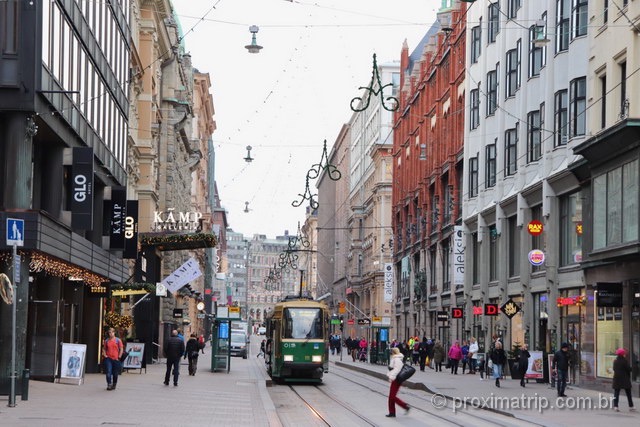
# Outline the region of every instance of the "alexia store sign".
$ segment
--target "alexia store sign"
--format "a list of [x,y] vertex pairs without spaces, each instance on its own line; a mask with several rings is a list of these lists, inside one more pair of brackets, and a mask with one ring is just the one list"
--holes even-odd
[[201,225],[200,220],[204,217],[202,213],[194,211],[177,211],[173,208],[171,208],[166,211],[154,211],[154,216],[153,227],[154,231],[194,231],[200,229]]

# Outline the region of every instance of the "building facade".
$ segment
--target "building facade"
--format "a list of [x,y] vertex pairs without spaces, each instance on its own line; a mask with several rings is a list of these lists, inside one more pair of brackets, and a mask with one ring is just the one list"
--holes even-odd
[[639,215],[638,188],[640,144],[640,75],[636,74],[640,66],[640,5],[638,1],[606,2],[602,0],[589,1],[589,16],[593,16],[588,34],[589,50],[589,62],[586,77],[587,103],[588,113],[585,120],[587,139],[573,148],[583,158],[570,166],[581,183],[581,196],[584,201],[582,223],[583,230],[581,267],[584,273],[586,304],[583,310],[580,375],[583,383],[591,387],[607,390],[611,389],[612,374],[610,370],[616,349],[622,347],[628,350],[628,359],[632,367],[633,393],[637,396],[640,391],[640,281],[638,273],[640,266],[638,221]]
[[[463,214],[466,253],[464,291],[466,296],[464,333],[476,336],[482,349],[488,346],[492,335],[502,336],[507,350],[518,344],[527,343],[530,350],[547,354],[560,348],[561,342],[570,342],[575,359],[580,360],[585,331],[581,321],[587,313],[583,305],[584,283],[580,264],[581,258],[583,198],[578,181],[567,166],[578,158],[572,149],[583,141],[587,131],[586,84],[588,48],[587,2],[558,0],[535,2],[500,2],[478,1],[470,6],[467,15],[467,75],[465,91],[468,108],[465,128]],[[490,303],[500,305],[512,301],[522,310],[510,319],[501,313],[493,317],[483,308]],[[572,380],[578,381],[579,370],[572,370]]]
[[[16,370],[30,369],[32,378],[51,380],[58,374],[60,342],[87,344],[86,372],[97,372],[100,359],[99,344],[102,336],[103,284],[110,281],[123,282],[130,274],[123,258],[123,243],[102,238],[110,224],[112,209],[106,210],[112,191],[126,186],[129,52],[129,0],[112,4],[64,1],[39,2],[3,1],[0,5],[0,156],[4,161],[4,172],[0,177],[0,215],[3,225],[8,217],[24,221],[24,229],[16,222],[10,233],[20,245],[19,277],[14,301],[17,313]],[[7,393],[9,383],[11,350],[11,298],[7,296],[0,308],[0,390]],[[13,285],[11,246],[2,239],[0,268]]]
[[411,55],[405,42],[401,54],[400,107],[397,111],[393,144],[393,222],[394,232],[393,249],[396,279],[396,288],[394,292],[395,323],[398,339],[405,340],[413,336],[437,338],[446,343],[459,332],[450,330],[458,326],[437,315],[463,303],[464,299],[462,275],[460,271],[460,253],[456,251],[460,234],[463,137],[465,102],[465,5],[458,2],[444,2],[438,13],[438,20],[427,32]]

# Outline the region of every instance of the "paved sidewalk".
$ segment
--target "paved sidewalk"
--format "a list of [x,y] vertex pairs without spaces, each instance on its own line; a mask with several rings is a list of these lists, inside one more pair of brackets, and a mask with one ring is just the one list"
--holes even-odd
[[30,381],[29,401],[16,400],[17,407],[8,408],[8,396],[0,396],[0,426],[96,426],[103,425],[172,426],[270,426],[277,427],[281,425],[267,391],[262,367],[255,357],[244,360],[240,358],[231,358],[231,373],[222,372],[210,373],[210,352],[200,356],[199,370],[195,376],[189,376],[187,364],[182,364],[180,370],[179,387],[163,385],[166,364],[162,363],[148,366],[146,372],[132,371],[121,376],[116,390],[107,392],[105,376],[101,374],[86,374],[84,384],[78,386],[37,381]]
[[[620,396],[620,412],[614,412],[612,408],[613,393],[605,393],[572,386],[566,391],[568,398],[557,398],[557,391],[545,383],[537,383],[531,379],[524,389],[519,384],[519,380],[506,379],[501,381],[501,388],[496,387],[493,379],[480,380],[480,375],[462,374],[460,368],[457,376],[444,369],[441,373],[429,368],[422,373],[417,366],[416,374],[404,385],[411,388],[422,389],[434,394],[431,405],[442,408],[445,397],[451,403],[460,406],[482,406],[493,411],[547,426],[595,426],[613,422],[615,426],[640,426],[640,412],[629,412],[626,397]],[[387,366],[354,361],[344,353],[342,363],[339,355],[331,356],[331,360],[338,365],[359,371],[380,378],[386,379]],[[636,408],[640,407],[640,400],[636,398],[634,402]]]

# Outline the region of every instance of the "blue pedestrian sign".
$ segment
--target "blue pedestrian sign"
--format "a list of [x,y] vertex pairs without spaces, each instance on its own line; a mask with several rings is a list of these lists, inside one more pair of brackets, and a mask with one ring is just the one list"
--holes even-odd
[[6,229],[6,244],[9,246],[24,246],[24,220],[22,219],[7,218]]

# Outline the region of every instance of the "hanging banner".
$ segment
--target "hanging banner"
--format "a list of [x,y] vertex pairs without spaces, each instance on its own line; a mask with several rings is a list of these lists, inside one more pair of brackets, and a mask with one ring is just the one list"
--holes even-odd
[[394,280],[393,263],[385,263],[384,268],[384,302],[391,303],[393,300],[393,284]]
[[456,288],[464,285],[464,270],[465,256],[464,235],[463,226],[454,226],[452,257],[453,277],[453,283]]
[[170,292],[174,293],[184,286],[202,275],[198,262],[193,258],[191,258],[161,282]]
[[71,201],[70,205],[72,214],[72,228],[75,230],[93,230],[93,200],[94,196],[93,181],[93,149],[88,147],[74,147],[73,151],[71,173]]
[[123,259],[137,259],[138,233],[138,200],[126,200],[126,215],[124,219],[124,244]]
[[111,199],[105,201],[107,218],[109,218],[109,245],[110,249],[124,249],[125,237],[126,197],[126,187],[111,187]]

